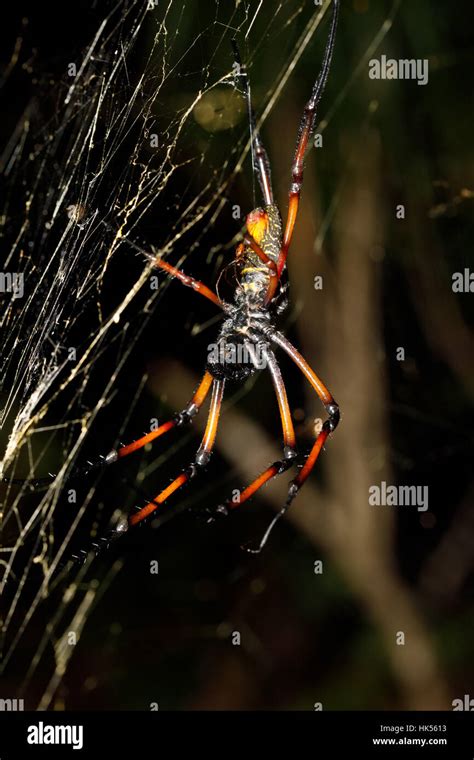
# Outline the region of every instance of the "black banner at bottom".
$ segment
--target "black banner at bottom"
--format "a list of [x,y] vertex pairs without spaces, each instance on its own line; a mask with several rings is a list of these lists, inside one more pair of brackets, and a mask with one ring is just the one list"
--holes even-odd
[[0,760],[14,760],[25,757],[96,757],[99,751],[108,750],[116,758],[129,758],[143,754],[168,754],[172,748],[173,757],[182,757],[182,751],[205,753],[209,755],[253,751],[289,750],[293,755],[303,750],[321,758],[353,754],[378,758],[448,758],[452,760],[472,760],[474,756],[474,715],[468,712],[322,712],[163,712],[0,712]]

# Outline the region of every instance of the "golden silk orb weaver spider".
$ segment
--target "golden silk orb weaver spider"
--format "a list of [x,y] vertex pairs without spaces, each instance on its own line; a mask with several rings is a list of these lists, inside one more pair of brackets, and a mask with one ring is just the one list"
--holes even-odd
[[[283,278],[286,274],[286,262],[297,216],[303,180],[304,157],[314,131],[317,108],[325,87],[331,64],[335,40],[340,0],[332,0],[332,17],[321,69],[301,118],[294,159],[292,165],[287,218],[284,226],[273,196],[269,159],[256,126],[252,108],[249,82],[234,40],[233,45],[240,79],[247,102],[251,133],[253,168],[259,182],[264,204],[247,215],[243,241],[237,246],[235,259],[238,275],[233,303],[226,303],[210,288],[161,259],[152,258],[155,265],[211,301],[222,310],[225,318],[217,338],[216,351],[208,355],[204,375],[187,406],[168,421],[130,444],[122,445],[99,459],[73,471],[72,476],[84,475],[97,468],[117,462],[172,430],[191,422],[211,392],[210,408],[203,438],[192,463],[151,501],[127,517],[122,518],[111,533],[92,546],[96,553],[115,539],[154,514],[172,495],[190,481],[208,464],[215,442],[225,387],[228,381],[241,382],[261,368],[261,362],[269,370],[278,403],[283,435],[283,458],[268,467],[235,497],[208,511],[210,521],[227,514],[247,501],[269,480],[285,472],[296,464],[297,457],[295,433],[284,381],[274,351],[279,347],[290,357],[313,388],[329,415],[289,487],[286,502],[273,519],[257,547],[249,550],[258,553],[263,548],[275,524],[285,513],[310,474],[328,437],[339,423],[339,408],[330,392],[294,346],[275,326],[276,317],[287,307],[286,288]],[[37,485],[48,479],[28,482]]]

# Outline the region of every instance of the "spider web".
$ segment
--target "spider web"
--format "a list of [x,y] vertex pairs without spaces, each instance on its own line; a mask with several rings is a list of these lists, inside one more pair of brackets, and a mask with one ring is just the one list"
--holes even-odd
[[[261,98],[260,123],[264,122],[322,22],[326,10],[304,2],[280,2],[271,14],[258,3],[213,3],[213,21],[194,34],[186,22],[187,4],[122,0],[101,14],[94,9],[94,28],[88,43],[66,67],[71,69],[51,82],[46,75],[36,80],[34,93],[7,141],[1,159],[5,190],[2,203],[3,272],[14,273],[25,292],[3,294],[0,378],[3,451],[1,466],[3,479],[1,568],[3,597],[2,658],[6,674],[15,664],[15,688],[20,697],[35,679],[35,708],[52,708],[74,650],[68,638],[72,630],[79,636],[92,610],[120,571],[121,559],[110,562],[100,582],[87,576],[91,558],[80,567],[61,569],[79,532],[93,538],[128,510],[126,502],[117,510],[98,495],[100,477],[93,477],[82,496],[69,477],[75,466],[88,458],[88,446],[100,432],[103,418],[114,398],[124,369],[138,358],[132,354],[149,322],[161,329],[160,304],[169,280],[160,274],[156,287],[153,263],[129,243],[193,271],[199,261],[205,263],[210,283],[237,240],[235,224],[223,242],[206,249],[207,234],[229,210],[231,188],[241,173],[250,148],[244,102],[235,89],[230,40],[234,34],[245,43],[249,66],[271,37],[275,46],[298,29],[297,44],[285,46],[282,64]],[[121,437],[146,382],[141,372],[129,396],[129,405],[107,422],[111,449]],[[217,162],[212,146],[214,132],[241,122],[240,139],[232,138],[224,160]],[[52,471],[58,477],[40,494],[8,482],[9,478],[38,478]],[[28,52],[18,52],[4,71],[4,88],[15,67],[28,60]],[[197,52],[211,37],[213,53],[202,59]]]

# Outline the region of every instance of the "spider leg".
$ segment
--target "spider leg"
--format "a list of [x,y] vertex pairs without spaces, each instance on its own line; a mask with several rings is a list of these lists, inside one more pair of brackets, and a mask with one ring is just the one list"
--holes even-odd
[[238,71],[237,75],[241,80],[246,101],[251,133],[252,161],[253,170],[257,175],[266,206],[273,204],[273,192],[272,188],[270,164],[267,153],[263,145],[256,123],[252,105],[250,84],[246,69],[242,62],[238,46],[235,37],[231,41],[236,62],[238,65]]
[[309,365],[304,358],[286,337],[280,332],[271,327],[266,327],[261,330],[273,343],[284,350],[295,363],[306,378],[310,383],[325,407],[329,416],[330,432],[333,432],[338,425],[340,416],[339,407],[330,392]]
[[261,542],[258,551],[263,548],[275,524],[286,512],[302,486],[303,486],[314,467],[328,437],[336,428],[340,419],[340,412],[339,407],[332,395],[303,357],[285,336],[275,330],[270,330],[266,333],[273,342],[284,350],[293,360],[310,383],[324,405],[329,416],[323,424],[322,429],[315,441],[307,457],[303,466],[296,477],[290,484],[286,501],[284,506],[272,521]]
[[[147,260],[151,262],[156,266],[164,270],[172,276],[178,278],[185,286],[190,287],[202,295],[210,300],[216,305],[225,310],[227,305],[219,298],[217,294],[200,281],[185,274],[185,273],[163,260],[155,254],[151,254],[142,247],[127,237],[122,237],[123,241],[132,248],[144,256]],[[109,225],[104,223],[107,228],[114,229]]]
[[[275,462],[258,475],[244,490],[240,492],[238,498],[232,498],[221,504],[215,509],[216,515],[227,516],[229,512],[247,501],[266,483],[274,477],[284,473],[292,466],[297,453],[295,448],[296,440],[292,419],[285,386],[277,360],[272,350],[267,345],[264,349],[267,366],[270,372],[278,403],[283,433],[283,452],[284,458]],[[275,518],[257,549],[245,547],[250,553],[257,553],[261,550],[276,520],[280,515]]]
[[247,551],[256,554],[260,553],[266,544],[271,533],[276,524],[286,513],[300,489],[304,484],[315,465],[319,455],[330,432],[331,432],[329,420],[326,420],[321,431],[316,440],[303,466],[296,477],[290,484],[286,501],[284,505],[274,517],[271,521],[258,546],[254,549],[246,547]]
[[[199,411],[207,396],[213,381],[212,375],[206,371],[200,383],[187,406],[181,411],[177,413],[168,421],[164,423],[156,429],[146,434],[129,444],[122,445],[105,455],[101,455],[96,459],[88,462],[83,466],[74,468],[66,479],[70,481],[86,475],[97,469],[107,466],[142,448],[151,442],[160,437],[174,428],[191,422],[193,418]],[[19,479],[4,477],[2,482],[17,485],[26,485],[36,490],[53,482],[58,474],[51,474],[47,477],[36,479]]]
[[[184,410],[177,415],[181,420],[178,424],[190,422],[207,395],[210,385],[214,382],[211,404],[205,433],[198,451],[192,464],[152,501],[139,510],[131,517],[122,517],[113,529],[108,530],[106,534],[98,538],[86,549],[81,549],[69,557],[69,562],[83,564],[91,553],[97,556],[110,547],[110,545],[126,533],[130,527],[138,523],[154,511],[176,490],[193,477],[199,466],[205,466],[209,460],[215,439],[225,381],[214,381],[211,375],[206,372],[191,401]],[[62,562],[61,567],[65,566],[68,562]],[[135,483],[133,488],[138,489]]]
[[[299,128],[298,137],[292,168],[292,179],[290,187],[288,211],[282,244],[277,263],[277,273],[279,278],[285,266],[297,216],[303,179],[304,157],[315,126],[317,108],[325,87],[332,59],[336,32],[339,8],[339,0],[333,0],[333,13],[330,30],[326,46],[322,67],[314,86],[310,97],[305,107]],[[269,287],[266,299],[267,303],[271,301],[275,293],[277,282],[273,280],[269,283]]]
[[184,285],[193,289],[205,297],[219,307],[224,309],[226,307],[217,294],[200,281],[189,276],[180,270],[166,262],[158,258],[154,258],[154,264],[165,271],[173,277],[176,277]]
[[[226,516],[234,509],[240,506],[246,502],[264,485],[275,476],[282,474],[288,470],[293,464],[293,458],[286,458],[276,461],[262,472],[243,490],[239,493],[238,497],[229,499],[216,507],[213,511],[217,516]],[[209,521],[211,522],[215,519],[213,514]]]
[[268,346],[264,350],[264,354],[267,366],[270,372],[278,403],[282,427],[284,448],[283,450],[285,459],[292,459],[296,457],[296,438],[285,386],[279,366],[274,353]]
[[[296,444],[296,438],[293,425],[290,408],[288,402],[285,385],[280,370],[279,365],[273,352],[267,348],[265,352],[267,361],[267,365],[270,371],[276,394],[281,418],[283,434],[285,459],[297,457]],[[264,535],[257,547],[246,546],[245,549],[250,553],[257,554],[261,552],[267,541],[273,528],[277,522],[284,514],[288,508],[285,503],[285,507],[273,518]]]
[[204,435],[199,448],[192,463],[150,502],[128,518],[128,527],[133,527],[148,517],[176,491],[191,480],[197,473],[199,469],[205,466],[209,461],[214,446],[224,392],[225,380],[214,379],[213,382],[211,403]]
[[[140,253],[157,267],[164,270],[173,277],[177,277],[183,284],[199,293],[220,308],[226,310],[226,305],[213,290],[209,288],[202,282],[191,277],[175,267],[163,260],[158,256],[147,251],[128,237],[122,237],[122,241],[139,253]],[[102,223],[109,229],[116,232],[110,224]]]
[[[262,551],[276,523],[284,516],[300,489],[304,484],[314,467],[321,451],[330,433],[334,431],[338,424],[340,416],[339,408],[331,394],[294,346],[280,333],[272,328],[263,331],[270,340],[285,351],[293,360],[311,384],[329,414],[329,418],[323,423],[323,427],[305,460],[304,465],[289,486],[287,498],[285,504],[272,520],[257,548],[253,549],[246,548],[252,553],[258,553]],[[268,472],[264,472],[260,478]],[[282,423],[284,418],[282,413]]]
[[207,371],[206,371],[199,385],[188,404],[182,411],[177,413],[168,421],[155,430],[148,433],[130,444],[120,446],[115,452],[111,452],[110,456],[115,453],[117,459],[121,459],[126,456],[142,448],[152,441],[176,427],[179,427],[191,421],[194,416],[198,413],[207,396],[213,382],[213,376]]

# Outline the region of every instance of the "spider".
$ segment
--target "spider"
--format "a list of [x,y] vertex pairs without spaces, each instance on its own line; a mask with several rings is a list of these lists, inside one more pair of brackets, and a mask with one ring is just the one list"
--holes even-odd
[[286,261],[297,216],[303,180],[304,156],[314,130],[317,108],[329,74],[335,40],[340,0],[332,0],[333,12],[321,70],[302,115],[291,173],[292,177],[286,223],[284,228],[278,207],[274,201],[269,160],[257,128],[252,107],[249,80],[241,61],[236,41],[232,41],[250,121],[253,170],[257,176],[265,204],[248,213],[242,242],[237,247],[235,257],[238,275],[233,303],[226,303],[209,287],[161,259],[154,258],[155,265],[215,304],[222,311],[225,318],[218,335],[214,353],[208,355],[204,375],[187,406],[162,425],[131,443],[121,446],[83,468],[74,471],[73,476],[88,474],[93,469],[117,462],[172,430],[190,424],[211,392],[211,400],[204,436],[191,464],[151,501],[127,517],[122,518],[110,535],[93,545],[95,552],[146,519],[208,464],[215,442],[225,387],[228,381],[242,382],[261,368],[262,364],[269,370],[277,399],[282,426],[283,456],[258,475],[239,495],[207,511],[209,522],[226,515],[247,501],[269,480],[289,470],[297,457],[295,433],[284,381],[274,351],[279,348],[286,352],[309,382],[327,411],[328,416],[303,464],[289,486],[286,502],[271,522],[258,545],[247,550],[256,553],[263,549],[274,526],[285,513],[310,474],[328,437],[337,427],[340,415],[339,408],[330,392],[294,346],[275,326],[276,319],[287,307]]

